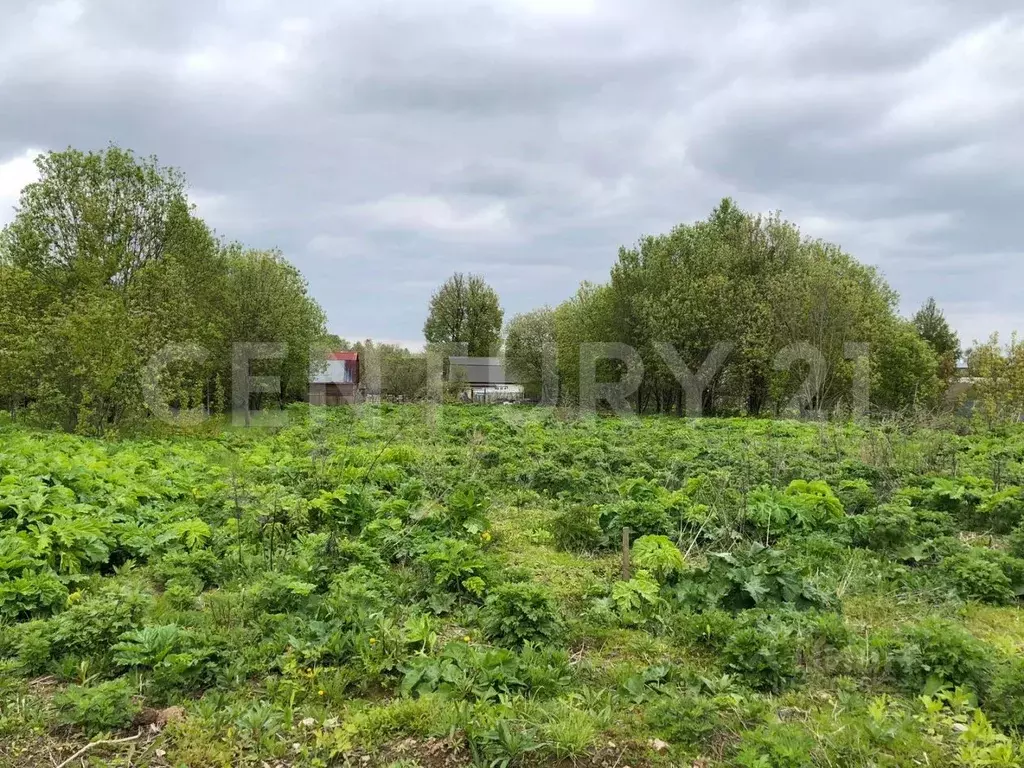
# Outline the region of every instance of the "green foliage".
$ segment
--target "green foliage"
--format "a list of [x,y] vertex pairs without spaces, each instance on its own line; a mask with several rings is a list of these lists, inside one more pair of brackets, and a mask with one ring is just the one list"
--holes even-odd
[[683,572],[685,565],[685,560],[682,553],[674,543],[666,536],[649,535],[641,537],[634,542],[631,553],[631,559],[636,567],[650,572],[658,581],[663,583],[671,580]]
[[892,503],[881,505],[873,511],[847,519],[846,527],[854,545],[884,552],[897,553],[904,559],[922,559],[915,553],[923,552],[922,545],[931,540],[954,534],[956,530],[955,521],[948,512],[912,507],[908,499],[900,499]]
[[430,569],[435,584],[445,589],[458,591],[481,597],[486,583],[487,564],[480,548],[467,542],[455,539],[442,539],[430,544],[419,560]]
[[[101,732],[114,720],[48,704],[49,687],[91,690],[112,679],[130,693],[128,708],[184,706],[189,718],[165,729],[159,743],[172,764],[388,762],[426,758],[434,744],[461,759],[504,765],[564,761],[642,762],[651,737],[670,743],[661,760],[675,763],[885,765],[1014,765],[1020,762],[1017,588],[1024,578],[1013,535],[994,534],[994,519],[1013,520],[1016,488],[1024,486],[1024,432],[962,434],[888,426],[754,420],[574,419],[554,410],[520,421],[486,408],[446,406],[428,424],[416,406],[381,405],[364,422],[361,410],[293,411],[290,426],[271,432],[233,431],[202,438],[98,440],[0,427],[0,581],[7,611],[0,621],[0,752],[56,739],[59,720]],[[619,523],[634,524],[631,580],[619,582]],[[53,586],[52,599],[20,587],[35,578]]]
[[[82,433],[100,434],[139,423],[153,412],[181,426],[204,418],[203,406],[212,402],[216,410],[227,410],[224,383],[232,381],[231,343],[251,341],[287,343],[285,358],[271,363],[282,380],[284,398],[292,400],[306,395],[311,346],[325,336],[323,311],[309,296],[301,275],[277,253],[244,250],[238,245],[221,245],[188,201],[183,175],[177,171],[113,146],[98,152],[62,151],[45,153],[36,160],[40,179],[23,189],[15,215],[0,241],[0,305],[6,308],[0,327],[0,348],[6,351],[0,382],[0,399],[12,403],[29,402],[29,416],[39,422]],[[161,361],[160,353],[173,343],[184,354]]]
[[759,690],[780,691],[792,683],[798,675],[797,661],[798,643],[793,630],[783,625],[755,625],[739,628],[729,639],[722,651],[722,661],[727,671],[738,676],[749,686]]
[[994,494],[985,500],[978,509],[973,523],[975,527],[981,530],[989,530],[998,534],[1008,534],[1021,524],[1024,519],[1024,492],[1021,488],[1013,487]]
[[868,512],[877,505],[877,496],[871,485],[865,478],[841,480],[837,488],[836,495],[846,513],[852,515],[858,515]]
[[966,599],[970,599],[997,604],[1006,604],[1015,601],[1019,595],[1024,594],[1024,562],[986,549],[971,548],[963,553],[944,558],[940,565],[940,570],[959,595]]
[[612,587],[611,596],[602,603],[613,610],[624,626],[639,626],[655,618],[664,601],[659,595],[659,585],[647,571],[638,571],[629,581],[617,581]]
[[503,315],[497,294],[479,275],[455,273],[431,296],[427,320],[424,325],[423,333],[428,343],[463,343],[467,345],[468,356],[489,356],[496,353],[500,344]]
[[982,696],[989,690],[993,670],[994,654],[989,647],[955,624],[937,619],[928,619],[902,631],[896,639],[888,658],[888,671],[896,683],[910,691],[937,690],[943,685],[965,687]]
[[1013,659],[996,673],[990,695],[985,708],[996,723],[1005,728],[1015,729],[1018,733],[1024,732],[1024,660]]
[[794,531],[811,531],[832,526],[844,517],[843,505],[824,481],[793,480],[783,493],[766,488],[756,490],[751,496],[748,517],[761,531],[777,535]]
[[26,573],[18,577],[0,580],[0,617],[11,619],[27,618],[32,616],[52,614],[64,605],[68,597],[67,589],[57,576],[50,571],[40,573]]
[[505,344],[505,363],[507,370],[523,383],[527,396],[539,399],[542,394],[544,370],[544,345],[555,343],[555,313],[549,306],[526,313],[517,315],[509,323]]
[[675,598],[687,606],[700,609],[719,607],[737,611],[774,604],[786,604],[801,609],[830,606],[832,599],[808,580],[805,568],[784,551],[753,544],[733,552],[711,553],[706,566],[693,570],[693,577],[677,585],[674,591]]
[[548,590],[539,584],[526,582],[505,584],[498,587],[488,596],[481,614],[482,625],[488,638],[502,645],[510,647],[519,647],[526,643],[551,643],[557,640],[562,630],[562,621],[555,603]]
[[556,546],[563,551],[574,552],[592,552],[598,549],[602,544],[604,535],[600,525],[598,512],[590,508],[572,508],[564,511],[557,515],[550,523],[550,530],[553,535]]
[[60,710],[64,722],[84,728],[89,734],[122,728],[130,724],[140,708],[134,697],[134,692],[129,682],[124,679],[117,679],[88,686],[72,685],[56,697],[55,702]]
[[435,692],[447,698],[473,700],[496,700],[503,695],[532,693],[539,696],[552,696],[571,681],[572,675],[567,655],[564,651],[553,649],[537,649],[527,644],[519,654],[507,649],[482,649],[462,643],[449,643],[438,657],[418,657],[411,659],[405,668],[400,690],[404,694],[424,696]]

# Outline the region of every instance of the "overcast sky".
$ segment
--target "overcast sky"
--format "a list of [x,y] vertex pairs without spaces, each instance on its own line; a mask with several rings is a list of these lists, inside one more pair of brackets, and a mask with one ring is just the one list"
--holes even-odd
[[4,0],[0,6],[0,222],[10,219],[19,188],[33,178],[32,158],[39,150],[119,144],[183,169],[200,212],[221,236],[257,247],[279,247],[305,273],[335,332],[350,338],[375,337],[419,345],[428,294],[454,270],[479,272],[499,291],[507,316],[568,297],[581,280],[605,280],[619,246],[705,216],[723,195],[754,211],[780,210],[807,233],[836,241],[861,260],[878,265],[910,311],[933,294],[966,341],[1024,326],[1021,209],[1024,200],[1024,15],[1020,0],[763,0],[713,3],[676,0],[474,0],[270,1]]

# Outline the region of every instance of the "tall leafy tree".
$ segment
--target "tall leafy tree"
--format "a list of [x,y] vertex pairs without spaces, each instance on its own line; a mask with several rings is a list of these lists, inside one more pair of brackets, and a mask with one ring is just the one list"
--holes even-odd
[[496,353],[500,345],[503,314],[497,293],[479,275],[455,273],[431,297],[426,321],[423,329],[426,340],[430,343],[467,343],[470,356],[488,356]]
[[533,397],[540,396],[542,387],[545,345],[553,345],[555,341],[555,311],[548,306],[527,313],[516,315],[510,323],[506,334],[505,349],[505,364],[510,373],[514,374],[523,384],[527,395]]
[[[634,402],[638,411],[683,412],[683,388],[676,377],[679,362],[694,374],[723,341],[733,348],[723,365],[709,372],[702,402],[704,412],[744,412],[755,416],[770,406],[779,413],[799,394],[807,407],[823,412],[835,410],[851,398],[856,361],[848,358],[851,344],[876,345],[904,337],[895,332],[897,296],[873,268],[862,265],[835,245],[803,237],[797,228],[777,215],[748,215],[727,198],[703,221],[677,227],[667,234],[643,238],[634,248],[621,248],[607,286],[587,286],[554,312],[564,394],[571,398],[578,389],[579,348],[586,342],[623,342],[637,350],[643,363],[644,376]],[[914,391],[930,395],[934,390],[934,371],[924,363],[903,371],[876,355],[872,379],[885,394],[883,406],[903,407],[906,403],[892,396],[895,376],[917,375]],[[662,352],[667,343],[678,357],[671,365]]]
[[257,256],[220,244],[189,202],[181,173],[114,146],[99,152],[55,151],[38,157],[39,180],[23,190],[13,221],[0,235],[0,359],[0,395],[9,407],[26,404],[38,420],[80,431],[99,432],[148,416],[144,385],[148,364],[169,345],[193,345],[207,350],[205,358],[173,362],[162,369],[162,390],[178,407],[224,406],[230,386],[230,344],[234,341],[283,341],[294,350],[280,366],[290,398],[300,396],[311,340],[324,334],[322,311],[306,294],[301,276],[278,255]]
[[949,379],[954,375],[962,351],[959,337],[949,324],[934,298],[930,296],[913,318],[913,323],[919,335],[931,346],[939,360],[939,375],[944,379]]

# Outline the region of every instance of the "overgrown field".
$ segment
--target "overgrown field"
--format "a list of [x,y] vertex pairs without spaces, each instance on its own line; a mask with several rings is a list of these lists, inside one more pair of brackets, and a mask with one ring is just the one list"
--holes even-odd
[[[1018,598],[1024,591],[1024,432],[973,434],[755,420],[601,419],[582,421],[541,409],[387,406],[377,411],[292,412],[291,425],[276,432],[226,430],[213,436],[103,442],[0,426],[0,765],[57,766],[93,739],[137,739],[93,747],[72,763],[123,766],[333,765],[664,765],[798,768],[802,766],[1018,766],[1024,757],[1024,626]],[[632,530],[631,579],[620,580],[622,527]]]

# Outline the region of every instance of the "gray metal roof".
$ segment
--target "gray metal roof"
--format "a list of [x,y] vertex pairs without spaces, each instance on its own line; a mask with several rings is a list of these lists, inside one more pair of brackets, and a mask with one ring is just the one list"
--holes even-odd
[[456,378],[464,380],[470,384],[511,384],[520,383],[518,378],[506,371],[503,358],[497,357],[485,357],[451,356],[449,360],[450,366],[450,378]]

